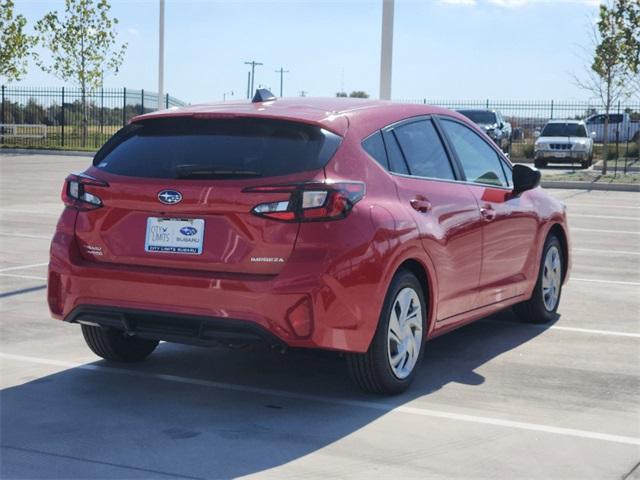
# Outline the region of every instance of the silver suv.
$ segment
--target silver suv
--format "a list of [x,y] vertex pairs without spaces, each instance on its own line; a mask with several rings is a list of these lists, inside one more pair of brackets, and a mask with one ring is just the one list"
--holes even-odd
[[548,163],[570,163],[579,162],[584,169],[592,165],[593,157],[593,139],[587,132],[585,122],[580,120],[550,120],[544,127],[535,142],[534,146],[535,164],[536,168],[546,167]]

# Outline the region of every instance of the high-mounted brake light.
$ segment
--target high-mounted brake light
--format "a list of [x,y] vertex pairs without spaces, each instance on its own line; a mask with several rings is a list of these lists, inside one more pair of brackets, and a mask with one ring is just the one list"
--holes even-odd
[[100,208],[103,204],[101,198],[95,194],[86,191],[86,187],[108,187],[108,183],[102,180],[95,178],[83,173],[71,174],[66,178],[62,193],[62,199],[65,205],[84,211]]
[[251,187],[243,190],[248,193],[267,193],[272,194],[276,193],[289,194],[288,198],[281,199],[256,205],[251,211],[255,215],[282,221],[315,221],[338,220],[346,217],[358,201],[362,199],[365,193],[365,185],[360,182],[339,182],[335,183],[307,183],[284,185],[275,185],[259,187]]

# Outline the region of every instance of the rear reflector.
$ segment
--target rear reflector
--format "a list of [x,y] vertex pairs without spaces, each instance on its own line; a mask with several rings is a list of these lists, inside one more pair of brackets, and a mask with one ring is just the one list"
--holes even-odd
[[63,307],[62,288],[60,276],[59,274],[54,272],[49,273],[48,283],[47,298],[49,307],[51,312],[58,315],[62,314]]
[[251,193],[276,194],[277,193],[288,194],[288,198],[284,198],[274,201],[258,204],[251,211],[255,215],[282,221],[315,221],[338,220],[346,217],[357,202],[362,199],[365,193],[365,185],[361,182],[314,183],[316,182],[287,185],[275,185],[260,187],[251,187],[244,190],[244,192]]
[[313,324],[312,311],[308,299],[305,298],[299,302],[287,312],[286,319],[297,337],[304,338],[309,337],[313,330]]

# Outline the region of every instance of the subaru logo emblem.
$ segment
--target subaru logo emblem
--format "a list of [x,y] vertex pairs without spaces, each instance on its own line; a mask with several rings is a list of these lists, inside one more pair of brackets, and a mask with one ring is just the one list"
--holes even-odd
[[191,236],[196,234],[197,233],[197,229],[193,227],[189,226],[185,226],[180,229],[180,233],[181,233],[186,236]]
[[170,205],[179,203],[182,199],[182,195],[180,192],[173,190],[164,190],[158,193],[158,199],[161,203]]

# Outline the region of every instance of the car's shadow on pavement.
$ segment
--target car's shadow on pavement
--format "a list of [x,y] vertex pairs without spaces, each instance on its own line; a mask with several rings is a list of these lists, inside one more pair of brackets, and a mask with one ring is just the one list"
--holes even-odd
[[[510,310],[428,342],[422,367],[411,389],[403,395],[388,398],[360,393],[350,382],[343,359],[332,353],[294,351],[284,355],[262,349],[239,350],[194,348],[164,344],[145,362],[135,365],[111,365],[101,361],[78,368],[73,368],[4,390],[1,398],[2,478],[161,478],[165,476],[192,478],[230,478],[259,472],[291,462],[342,439],[383,416],[391,409],[432,393],[452,383],[479,385],[486,380],[475,370],[492,359],[523,344],[543,332],[546,328],[519,324]],[[368,408],[363,402],[376,403],[376,408]]]

